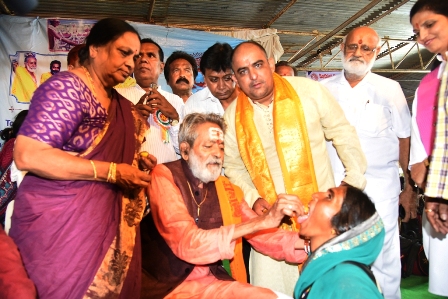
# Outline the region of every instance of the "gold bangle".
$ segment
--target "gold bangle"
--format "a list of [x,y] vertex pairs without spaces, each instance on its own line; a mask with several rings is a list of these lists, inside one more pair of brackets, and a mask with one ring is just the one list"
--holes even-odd
[[90,162],[93,168],[94,176],[94,180],[97,180],[97,172],[96,167],[93,161],[91,159]]
[[110,178],[110,182],[114,185],[117,180],[116,176],[117,174],[117,163],[113,163],[112,161],[112,169]]
[[113,162],[111,162],[109,166],[108,173],[106,181],[109,182],[110,182],[112,173],[112,168]]
[[111,161],[109,168],[107,179],[107,182],[114,183],[116,182],[116,163],[112,162]]

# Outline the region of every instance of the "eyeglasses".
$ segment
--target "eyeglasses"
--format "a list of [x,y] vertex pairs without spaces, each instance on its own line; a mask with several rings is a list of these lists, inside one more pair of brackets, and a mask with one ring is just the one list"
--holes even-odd
[[[369,46],[365,45],[361,45],[360,48],[362,54],[370,54],[376,51],[376,48],[370,48]],[[359,46],[356,44],[350,44],[345,46],[346,52],[347,53],[352,53],[356,52]]]

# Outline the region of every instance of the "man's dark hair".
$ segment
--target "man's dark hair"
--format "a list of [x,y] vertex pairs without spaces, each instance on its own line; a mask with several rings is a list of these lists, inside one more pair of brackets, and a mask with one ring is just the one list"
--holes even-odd
[[174,51],[168,58],[165,63],[164,70],[164,75],[167,82],[168,83],[169,82],[170,64],[174,62],[175,60],[179,59],[183,59],[189,62],[192,67],[194,80],[196,78],[198,74],[198,70],[196,60],[194,57],[187,53],[183,51]]
[[444,0],[418,0],[411,9],[410,14],[410,22],[416,13],[426,11],[430,11],[436,14],[445,15],[443,16],[448,17],[448,1]]
[[79,51],[87,45],[84,44],[80,44],[75,46],[68,52],[67,59],[67,66],[70,65],[74,66],[79,59]]
[[52,68],[54,64],[58,64],[60,68],[61,66],[61,62],[57,60],[54,60],[50,62],[50,70]]
[[200,68],[201,72],[205,75],[205,70],[210,69],[213,71],[218,72],[223,71],[224,73],[227,69],[231,69],[231,61],[232,47],[227,43],[216,43],[210,47],[204,52],[200,62]]
[[152,39],[150,38],[145,38],[141,39],[141,45],[145,43],[148,43],[153,44],[159,48],[158,52],[160,60],[162,63],[164,60],[164,53],[162,49],[159,44]]
[[336,231],[338,235],[343,233],[351,229],[365,221],[375,214],[376,211],[375,206],[368,196],[364,192],[357,188],[351,186],[347,186],[345,197],[341,206],[341,210],[337,214],[332,217],[331,222],[332,226]]
[[92,27],[90,32],[85,41],[86,46],[80,49],[78,53],[79,59],[80,64],[82,64],[88,59],[89,55],[89,47],[93,45],[96,46],[103,46],[111,42],[115,41],[126,33],[128,32],[135,33],[138,37],[140,41],[139,33],[137,31],[133,26],[122,20],[113,18],[106,18],[99,21]]
[[37,53],[31,52],[28,52],[24,53],[24,62],[26,63],[29,58],[35,58],[37,61],[36,54]]
[[280,61],[275,64],[275,70],[278,67],[285,66],[289,67],[293,70],[294,76],[297,76],[297,70],[294,66],[290,65],[290,63],[286,61]]
[[233,61],[233,58],[234,54],[238,49],[240,47],[243,45],[247,44],[251,44],[257,46],[265,55],[266,59],[268,59],[268,56],[266,51],[264,47],[257,42],[251,40],[249,41],[245,41],[237,45],[232,52],[231,57],[231,61]]

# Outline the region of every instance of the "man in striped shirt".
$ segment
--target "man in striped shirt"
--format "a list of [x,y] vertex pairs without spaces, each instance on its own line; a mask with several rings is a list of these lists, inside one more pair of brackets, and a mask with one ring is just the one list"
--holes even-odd
[[134,73],[137,85],[125,88],[117,88],[117,91],[123,96],[135,104],[142,114],[147,117],[150,125],[150,129],[145,136],[146,140],[142,145],[141,150],[149,152],[156,157],[158,163],[164,163],[173,161],[179,158],[178,134],[179,126],[183,112],[184,102],[179,96],[165,91],[157,86],[158,79],[164,68],[163,58],[164,59],[163,50],[156,42],[149,38],[144,38],[141,42],[140,54],[136,62]]

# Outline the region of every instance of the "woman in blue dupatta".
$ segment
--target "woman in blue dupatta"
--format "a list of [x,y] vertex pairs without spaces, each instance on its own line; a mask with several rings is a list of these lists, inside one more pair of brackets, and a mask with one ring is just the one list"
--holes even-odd
[[28,171],[17,193],[10,234],[20,250],[27,273],[35,284],[40,299],[55,298],[138,298],[140,290],[140,238],[138,229],[146,204],[144,190],[149,184],[151,175],[139,169],[139,165],[149,170],[154,165],[156,159],[139,157],[138,152],[148,125],[129,101],[119,95],[112,87],[125,81],[134,70],[134,60],[140,51],[140,38],[137,31],[125,21],[108,18],[95,24],[86,40],[86,45],[79,53],[81,67],[54,75],[37,89],[32,99],[28,116],[18,133],[14,153],[14,159],[19,169]]
[[[302,268],[302,272],[295,288],[294,295],[295,299],[356,298],[383,298],[368,267],[374,262],[382,247],[385,234],[382,221],[375,209],[374,205],[367,196],[360,190],[350,186],[341,186],[327,191],[313,194],[309,207],[308,218],[301,223],[300,234],[310,240],[311,253]],[[299,220],[303,220],[302,215]]]

